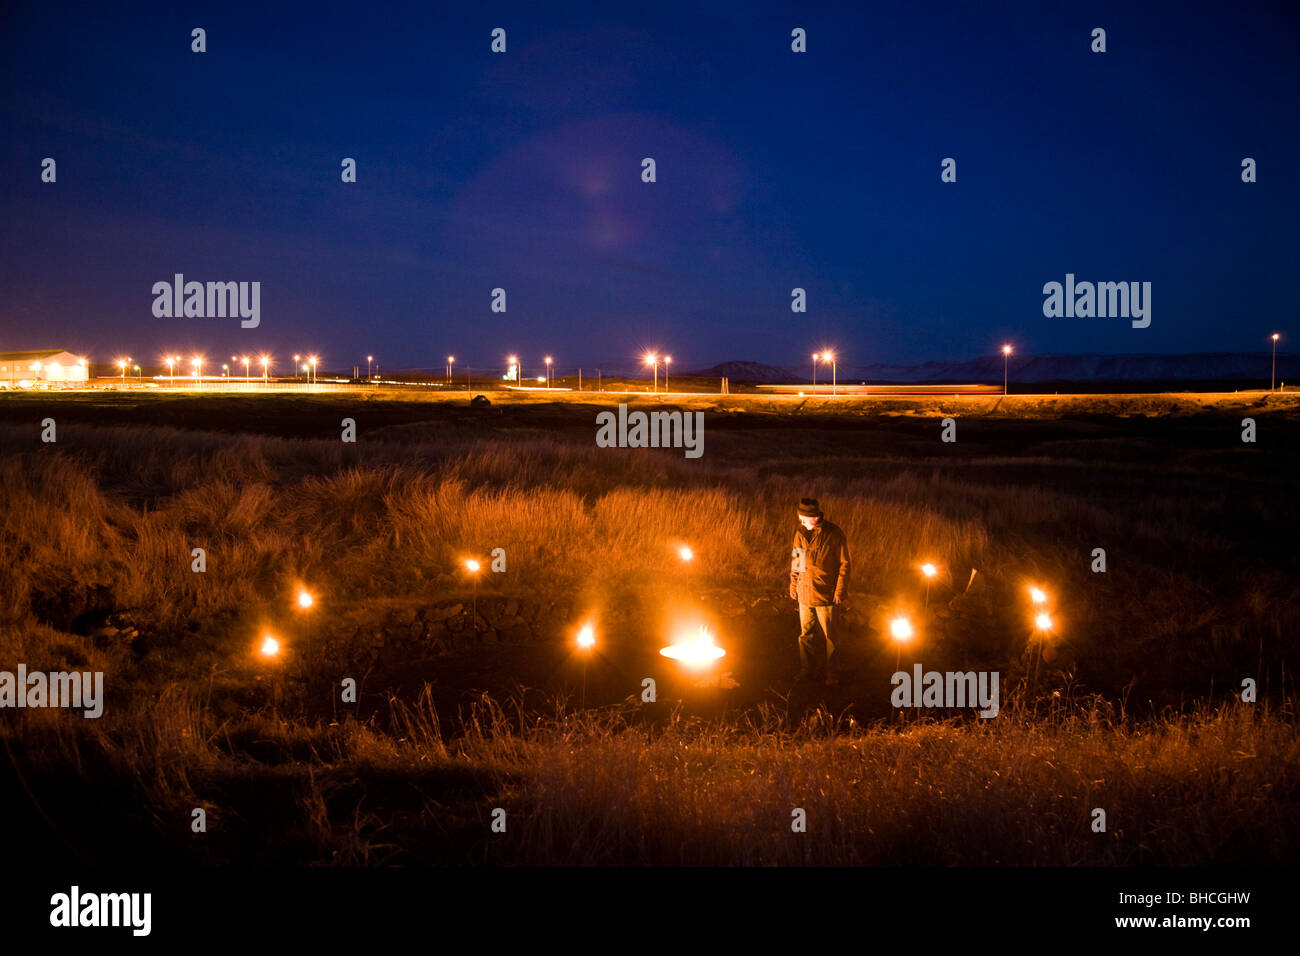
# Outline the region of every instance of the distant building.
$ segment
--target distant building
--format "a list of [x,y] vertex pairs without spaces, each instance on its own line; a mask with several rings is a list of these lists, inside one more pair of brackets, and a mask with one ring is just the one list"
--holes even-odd
[[23,382],[32,383],[38,381],[54,383],[85,383],[88,379],[88,363],[86,358],[64,350],[47,349],[41,350],[0,352],[0,386],[15,387]]

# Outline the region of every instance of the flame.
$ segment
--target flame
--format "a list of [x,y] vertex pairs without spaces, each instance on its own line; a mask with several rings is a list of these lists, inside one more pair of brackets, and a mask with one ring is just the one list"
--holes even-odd
[[701,625],[697,637],[690,640],[680,640],[676,643],[661,649],[660,653],[664,656],[692,665],[706,664],[724,656],[726,652],[715,644],[707,626]]

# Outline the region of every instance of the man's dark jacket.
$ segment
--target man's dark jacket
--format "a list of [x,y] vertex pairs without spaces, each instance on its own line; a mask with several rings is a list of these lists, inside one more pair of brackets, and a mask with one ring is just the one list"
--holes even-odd
[[790,595],[802,604],[813,606],[825,606],[837,603],[845,598],[850,572],[850,558],[845,534],[838,526],[822,518],[812,530],[806,530],[799,524],[794,536],[791,557]]

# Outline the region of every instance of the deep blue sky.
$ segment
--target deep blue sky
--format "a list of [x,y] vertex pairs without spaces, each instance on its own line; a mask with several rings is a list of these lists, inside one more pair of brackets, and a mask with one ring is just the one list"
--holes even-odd
[[[261,4],[94,5],[7,3],[0,19],[0,348],[69,347],[105,362],[119,354],[319,351],[328,367],[352,366],[371,351],[387,366],[489,365],[518,350],[528,371],[549,351],[561,367],[629,362],[647,345],[674,352],[679,370],[743,358],[802,367],[813,346],[835,345],[845,364],[960,359],[993,352],[1007,339],[1025,353],[1263,351],[1274,328],[1298,335],[1297,4],[1039,3],[981,4],[556,4]],[[1069,272],[1081,279],[1152,281],[1152,326],[1140,331],[1122,319],[1044,319],[1042,285]],[[154,318],[151,285],[178,272],[190,279],[261,281],[261,328],[241,331],[236,319]],[[208,53],[189,52],[192,27],[207,28]],[[1107,28],[1108,53],[1089,52],[1092,27]],[[808,290],[808,314],[789,311],[793,286]],[[1259,183],[1240,182],[1242,157],[1258,160]],[[358,183],[340,183],[341,158],[358,160]],[[490,313],[489,293],[505,286],[510,311]],[[640,182],[641,157],[657,159],[658,183]],[[58,160],[58,184],[39,181],[44,156]],[[958,183],[940,183],[940,160],[957,159]],[[492,55],[489,32],[508,30],[508,53]],[[790,52],[790,30],[807,29],[809,52]]]

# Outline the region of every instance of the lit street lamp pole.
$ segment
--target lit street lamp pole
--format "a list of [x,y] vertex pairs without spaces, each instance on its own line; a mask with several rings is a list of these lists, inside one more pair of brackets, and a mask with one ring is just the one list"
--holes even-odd
[[1273,333],[1271,337],[1273,345],[1272,372],[1270,391],[1275,390],[1276,382],[1276,353],[1277,343],[1279,339],[1279,333]]
[[1002,351],[1004,356],[1004,396],[1008,395],[1008,370],[1009,356],[1012,351],[1012,347],[1008,344],[1002,347]]
[[829,362],[832,366],[833,379],[832,390],[832,394],[835,395],[837,391],[837,375],[836,358],[833,352],[829,351],[824,352],[822,357],[824,362]]
[[647,354],[645,358],[645,364],[653,366],[653,391],[657,393],[658,389],[658,378],[657,374],[658,366],[658,356],[653,354]]
[[551,388],[551,368],[553,360],[551,356],[545,356],[544,361],[546,368],[546,387]]
[[371,380],[373,376],[372,373],[372,368],[373,356],[368,354],[367,358],[368,368],[367,379]]
[[664,383],[665,392],[668,392],[668,372],[673,358],[669,355],[664,357],[665,368]]
[[454,363],[455,359],[454,355],[447,355],[447,382],[449,385],[453,383],[454,375]]

